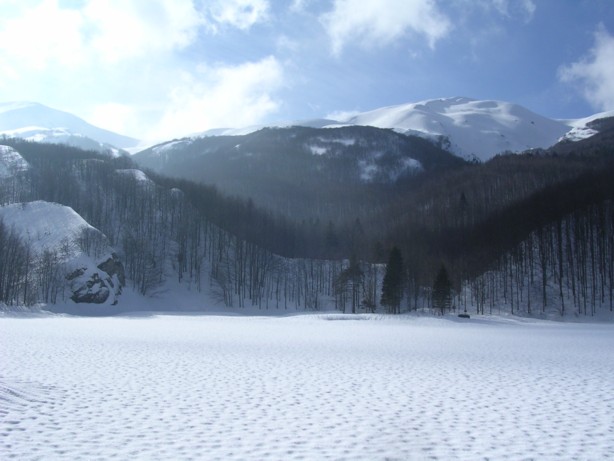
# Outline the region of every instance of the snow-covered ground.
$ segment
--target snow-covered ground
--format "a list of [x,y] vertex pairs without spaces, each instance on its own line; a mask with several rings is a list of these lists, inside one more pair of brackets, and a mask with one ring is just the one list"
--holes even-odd
[[614,327],[610,324],[577,324],[484,318],[467,320],[406,317],[396,318],[331,315],[304,315],[289,317],[153,316],[93,318],[62,317],[0,318],[0,450],[3,459],[258,459],[296,460],[301,459],[551,459],[614,459]]

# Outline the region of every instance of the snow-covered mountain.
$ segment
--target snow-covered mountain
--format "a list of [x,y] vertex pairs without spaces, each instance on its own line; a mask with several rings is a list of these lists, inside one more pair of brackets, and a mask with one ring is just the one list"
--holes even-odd
[[[461,159],[422,138],[405,136],[390,130],[361,126],[348,126],[335,129],[311,128],[294,126],[289,128],[271,128],[240,136],[211,136],[170,141],[135,154],[132,158],[142,167],[166,175],[214,185],[224,194],[252,199],[268,209],[291,216],[312,217],[314,204],[323,200],[327,202],[326,207],[317,207],[320,219],[332,219],[338,214],[331,204],[343,201],[347,206],[339,207],[348,210],[364,201],[355,195],[356,190],[368,185],[374,189],[382,188],[387,189],[395,184],[411,182],[424,173],[439,172],[464,165]],[[373,190],[369,199],[375,199]]]
[[11,102],[0,104],[0,133],[10,137],[17,137],[38,142],[63,143],[86,149],[117,152],[117,148],[123,149],[136,146],[139,141],[135,139],[93,126],[77,116],[33,102]]
[[218,136],[233,136],[249,134],[266,127],[280,128],[294,126],[335,129],[350,125],[367,126],[394,130],[402,134],[419,136],[430,140],[453,153],[464,158],[477,158],[484,161],[504,152],[520,152],[537,148],[548,148],[562,139],[574,141],[586,138],[598,132],[587,125],[598,119],[613,116],[614,112],[606,112],[576,120],[555,120],[542,116],[519,105],[504,101],[488,100],[479,100],[463,97],[451,97],[385,107],[353,115],[340,120],[320,119],[286,122],[273,125],[262,125],[239,128],[227,128],[213,129],[192,135],[191,138]]
[[[392,129],[402,134],[419,136],[430,140],[449,151],[463,158],[476,158],[485,161],[502,152],[521,152],[529,149],[550,147],[562,140],[576,141],[593,135],[598,132],[591,125],[595,120],[614,116],[614,111],[597,114],[590,117],[574,120],[555,120],[542,116],[519,105],[504,101],[488,100],[479,100],[463,97],[451,97],[385,107],[352,115],[344,119],[334,120],[327,118],[289,121],[275,124],[228,128],[216,128],[190,135],[191,140],[206,137],[247,135],[268,127],[281,128],[295,126],[333,129],[353,125]],[[10,102],[0,104],[0,134],[40,142],[62,143],[85,149],[107,152],[119,155],[121,149],[134,153],[143,150],[138,140],[96,127],[69,113],[53,109],[34,102]]]
[[518,152],[533,148],[546,148],[554,144],[571,129],[568,123],[554,120],[541,116],[521,106],[509,102],[481,100],[459,97],[454,97],[386,107],[355,115],[343,121],[348,124],[367,125],[383,128],[390,128],[405,134],[413,134],[439,141],[455,154],[465,157],[476,157],[482,160],[486,160],[499,153],[508,151]]
[[54,283],[61,285],[66,284],[67,293],[71,300],[78,303],[115,304],[125,282],[123,266],[108,243],[107,239],[100,231],[89,224],[70,207],[44,201],[36,201],[24,203],[16,203],[0,207],[0,218],[6,226],[18,234],[22,242],[28,244],[35,260],[40,261],[37,265],[38,270],[48,270],[47,275],[39,275],[45,277],[55,273]]
[[273,126],[269,125],[256,125],[240,128],[214,128],[198,133],[194,133],[188,137],[195,138],[217,136],[240,136],[250,134],[265,128],[271,127],[278,128],[286,128],[296,126],[312,128],[337,127],[339,126],[338,120],[326,119],[307,119],[305,120],[296,120],[278,123]]

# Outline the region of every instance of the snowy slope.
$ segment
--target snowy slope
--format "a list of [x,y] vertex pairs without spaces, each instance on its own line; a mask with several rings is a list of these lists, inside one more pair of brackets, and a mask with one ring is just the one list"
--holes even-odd
[[283,122],[273,125],[256,125],[240,128],[215,128],[199,133],[194,133],[188,137],[195,138],[214,136],[237,136],[246,135],[268,127],[285,128],[296,126],[315,128],[322,128],[330,126],[338,126],[339,124],[336,120],[326,119],[309,119],[305,120],[298,120]]
[[0,216],[5,222],[19,232],[21,239],[31,243],[32,249],[38,253],[47,250],[59,249],[63,240],[67,239],[71,244],[66,258],[76,258],[81,252],[77,249],[76,241],[82,230],[87,228],[94,229],[83,218],[70,208],[59,204],[41,201],[22,204],[14,204],[0,208]]
[[571,130],[563,136],[562,140],[577,141],[588,138],[598,133],[599,131],[589,126],[594,122],[600,119],[614,117],[614,111],[609,111],[605,112],[601,112],[585,118],[563,121],[571,127]]
[[93,142],[101,144],[104,149],[114,145],[120,149],[138,145],[138,140],[96,127],[69,113],[50,108],[41,104],[30,102],[9,102],[0,104],[0,134],[18,137],[39,142],[63,142],[73,144],[79,147],[85,147]]
[[154,184],[152,180],[141,170],[137,169],[119,169],[115,172],[123,176],[132,178],[140,184],[144,186],[153,186]]
[[16,174],[27,170],[31,167],[26,160],[15,150],[11,146],[0,145],[0,179],[3,179],[12,177]]
[[50,128],[31,126],[19,128],[20,129],[2,131],[2,135],[12,138],[19,138],[33,142],[57,144],[64,144],[85,150],[91,150],[117,157],[124,155],[123,149],[118,148],[110,144],[97,141],[81,134],[75,134],[65,128]]
[[507,102],[480,100],[458,97],[423,101],[416,103],[386,107],[352,116],[343,122],[351,124],[368,125],[383,128],[390,128],[406,134],[414,134],[437,140],[447,138],[450,150],[460,156],[469,157],[474,156],[482,160],[486,160],[499,153],[507,151],[518,152],[533,148],[545,148],[552,145],[569,130],[569,126],[564,122],[552,120],[536,114],[521,106]]
[[45,252],[52,252],[57,256],[67,278],[70,282],[71,297],[77,302],[85,302],[108,303],[115,303],[120,292],[124,276],[113,250],[102,233],[90,225],[70,207],[43,201],[12,204],[0,208],[0,217],[6,226],[17,232],[23,242],[28,244],[35,258],[40,257]]

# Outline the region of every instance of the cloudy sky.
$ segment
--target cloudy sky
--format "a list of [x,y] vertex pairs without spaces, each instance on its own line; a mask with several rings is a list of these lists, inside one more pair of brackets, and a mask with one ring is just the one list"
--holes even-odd
[[441,97],[456,96],[513,101],[552,118],[577,118],[614,108],[614,0],[43,0],[1,0],[0,5],[0,101],[34,101],[81,116],[92,124],[143,139],[163,139],[217,127],[241,127],[255,124],[333,116],[385,106]]

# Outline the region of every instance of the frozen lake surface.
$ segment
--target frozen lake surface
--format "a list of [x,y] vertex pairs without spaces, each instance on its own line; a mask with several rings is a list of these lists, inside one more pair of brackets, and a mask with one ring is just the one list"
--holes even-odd
[[601,460],[614,459],[614,324],[578,324],[483,318],[460,322],[455,319],[358,317],[305,315],[292,317],[170,316],[99,318],[44,317],[38,318],[0,318],[0,451],[3,459],[161,459],[252,460],[395,459],[478,459]]

